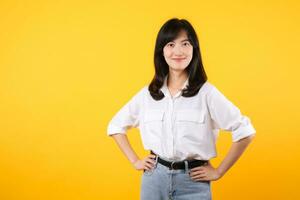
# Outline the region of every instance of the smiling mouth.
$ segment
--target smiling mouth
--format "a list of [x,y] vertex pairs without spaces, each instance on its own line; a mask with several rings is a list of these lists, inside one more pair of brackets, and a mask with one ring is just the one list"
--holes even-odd
[[177,61],[181,61],[185,59],[186,58],[173,58],[173,60]]

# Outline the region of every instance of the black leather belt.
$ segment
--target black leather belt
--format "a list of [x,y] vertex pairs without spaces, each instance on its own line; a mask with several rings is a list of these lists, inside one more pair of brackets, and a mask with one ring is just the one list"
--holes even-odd
[[[185,169],[185,162],[183,161],[172,161],[174,162],[167,161],[161,158],[151,150],[150,153],[157,156],[157,162],[158,162],[167,167],[169,167],[170,170],[175,169],[173,170],[180,169]],[[200,166],[205,164],[208,163],[208,160],[187,160],[188,164],[188,169],[192,169],[192,168]]]

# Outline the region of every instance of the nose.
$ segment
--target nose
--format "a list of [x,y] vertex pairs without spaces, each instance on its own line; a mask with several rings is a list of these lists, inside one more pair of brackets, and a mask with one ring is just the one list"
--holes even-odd
[[174,55],[178,56],[183,55],[183,50],[181,46],[179,45],[175,45],[175,48],[174,46],[173,51]]

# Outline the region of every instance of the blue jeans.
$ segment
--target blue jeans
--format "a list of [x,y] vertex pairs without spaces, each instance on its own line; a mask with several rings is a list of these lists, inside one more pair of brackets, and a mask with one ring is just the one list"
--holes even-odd
[[151,170],[144,170],[142,175],[141,186],[141,192],[140,194],[141,200],[212,200],[211,189],[211,181],[198,181],[192,180],[188,173],[191,170],[187,168],[187,162],[185,162],[185,169],[170,170],[169,168],[157,162],[157,158],[155,168]]

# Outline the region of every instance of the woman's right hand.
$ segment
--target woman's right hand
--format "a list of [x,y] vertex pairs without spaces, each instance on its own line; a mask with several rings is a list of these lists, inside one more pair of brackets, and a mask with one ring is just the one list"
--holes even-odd
[[155,158],[156,156],[152,154],[149,155],[142,159],[140,159],[133,163],[135,169],[138,170],[149,170],[153,169],[156,163]]

